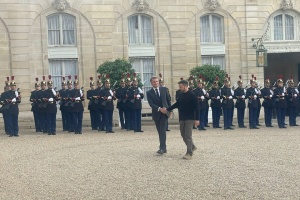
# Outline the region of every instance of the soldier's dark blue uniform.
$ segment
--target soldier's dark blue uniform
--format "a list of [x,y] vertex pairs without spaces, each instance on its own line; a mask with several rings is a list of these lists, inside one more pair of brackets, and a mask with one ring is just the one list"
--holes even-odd
[[233,129],[231,126],[232,124],[231,118],[232,120],[232,108],[234,107],[233,96],[232,91],[231,93],[231,88],[229,87],[230,83],[231,82],[227,82],[228,85],[223,87],[221,90],[221,95],[223,100],[222,103],[223,112],[224,124],[224,130]]
[[50,80],[48,82],[48,88],[44,93],[46,97],[46,105],[47,103],[46,110],[46,128],[48,135],[56,135],[56,122],[57,106],[56,108],[57,97],[56,90],[55,92],[53,88],[52,90],[52,85],[53,83],[50,78]]
[[285,96],[286,96],[286,91],[284,87],[283,86],[283,82],[280,78],[277,82],[278,87],[274,89],[275,106],[277,111],[277,120],[279,128],[286,128],[285,125],[285,116],[286,112],[287,104]]
[[257,124],[256,116],[257,118],[258,106],[257,95],[258,95],[255,87],[255,83],[253,79],[252,82],[252,87],[248,88],[246,92],[246,98],[248,99],[249,117],[249,125],[250,129],[258,129],[257,125],[256,122]]
[[36,90],[31,92],[30,101],[31,103],[32,101],[32,106],[31,110],[33,113],[34,120],[35,124],[35,128],[36,132],[41,132],[43,131],[41,122],[40,109],[38,106],[39,105],[39,101],[40,97],[39,98],[40,92],[40,84],[38,82],[38,78],[36,78],[36,81],[35,86]]
[[82,102],[85,100],[83,92],[80,88],[79,90],[79,83],[77,79],[77,76],[75,76],[74,84],[74,88],[72,91],[70,96],[71,96],[70,108],[72,115],[72,122],[74,126],[75,135],[76,134],[82,134],[82,126],[83,114],[84,108]]
[[268,78],[266,81],[265,79],[265,86],[261,91],[261,95],[263,99],[263,101],[262,106],[264,107],[264,111],[265,123],[266,127],[273,127],[272,122],[273,104],[273,95],[274,93],[270,87],[270,82]]
[[67,131],[68,129],[67,115],[67,111],[66,111],[67,109],[65,105],[67,96],[67,91],[66,87],[67,83],[65,81],[65,77],[61,77],[63,78],[62,85],[62,89],[58,91],[59,95],[59,106],[61,113],[62,119],[62,123],[63,131]]
[[211,105],[212,113],[213,124],[213,128],[221,128],[220,125],[221,105],[222,107],[221,100],[221,92],[218,88],[218,81],[215,81],[212,88],[209,92],[209,96],[211,100],[210,105]]
[[89,101],[88,105],[88,109],[90,114],[90,118],[92,130],[98,130],[97,125],[97,108],[95,102],[96,91],[94,87],[95,87],[92,76],[90,79],[91,80],[90,85],[90,90],[87,91],[87,98]]
[[94,100],[96,112],[96,117],[97,127],[98,131],[105,131],[106,128],[105,127],[103,119],[103,107],[102,103],[101,90],[103,89],[102,84],[101,76],[99,74],[97,84],[98,87],[95,89],[94,93],[95,92]]
[[68,76],[68,82],[67,80],[68,89],[63,93],[65,94],[64,103],[66,115],[67,127],[68,132],[70,133],[75,131],[73,120],[73,116],[72,105],[71,107],[73,100],[73,92],[74,92],[72,88],[73,84],[73,81],[71,80],[71,76]]
[[47,133],[46,120],[46,110],[47,104],[46,99],[47,97],[45,92],[47,88],[46,87],[47,84],[45,80],[45,76],[43,76],[43,81],[41,81],[41,85],[42,89],[40,90],[38,94],[40,99],[38,101],[38,105],[40,112],[40,119],[41,125],[43,132],[43,133]]
[[242,89],[242,80],[239,80],[238,82],[239,86],[238,88],[234,90],[234,97],[236,100],[235,106],[237,109],[237,114],[238,124],[239,128],[246,128],[246,126],[244,124],[244,118],[246,105],[245,101],[246,95],[246,91],[243,87]]
[[[198,102],[198,111],[200,123],[198,127],[199,130],[207,130],[203,127],[205,127],[205,114],[207,107],[207,98],[205,92],[204,94],[204,89],[201,87],[203,87],[203,83],[201,79],[199,79],[198,82],[198,87],[195,89],[193,91],[197,98]],[[200,83],[201,85],[199,88]]]
[[296,123],[297,112],[299,104],[299,93],[298,89],[294,87],[294,83],[292,79],[289,80],[289,85],[290,85],[287,90],[287,102],[289,114],[289,125],[292,126],[299,126]]
[[135,132],[143,132],[141,129],[141,114],[142,104],[142,100],[144,97],[144,95],[142,91],[138,86],[137,88],[137,80],[134,79],[134,85],[129,89],[127,93],[131,112],[130,117],[132,120],[131,127],[134,131]]
[[121,129],[126,129],[125,118],[125,104],[127,88],[125,86],[125,81],[123,78],[121,81],[121,85],[123,85],[123,88],[122,86],[117,89],[116,92],[117,103],[117,107],[119,112],[119,118],[121,126]]

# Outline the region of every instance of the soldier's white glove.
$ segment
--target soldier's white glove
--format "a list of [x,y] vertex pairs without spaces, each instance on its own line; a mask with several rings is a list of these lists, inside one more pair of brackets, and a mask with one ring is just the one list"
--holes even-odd
[[204,100],[206,98],[203,96],[201,96],[201,99]]
[[108,100],[111,100],[113,98],[110,96],[108,96]]
[[76,97],[78,98],[75,98],[75,100],[80,100],[80,97]]
[[282,92],[282,96],[285,96],[284,92],[283,94]]
[[234,98],[231,96],[229,96],[230,101],[232,99]]
[[53,102],[53,98],[49,98],[48,102],[49,100],[49,102]]
[[245,95],[243,95],[242,98],[245,99]]
[[218,101],[220,98],[220,96],[217,96]]
[[142,97],[138,94],[137,97],[138,98]]
[[12,102],[16,102],[16,98],[14,98],[13,97]]
[[272,96],[274,95],[270,95],[270,98],[274,97]]
[[254,99],[258,98],[257,97],[257,95],[254,95]]
[[297,97],[297,94],[294,94],[294,97]]

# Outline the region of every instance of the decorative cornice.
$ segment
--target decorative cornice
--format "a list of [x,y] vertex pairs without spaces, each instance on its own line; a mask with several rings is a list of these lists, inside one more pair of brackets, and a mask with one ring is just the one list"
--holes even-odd
[[68,1],[66,0],[54,0],[51,5],[53,7],[54,7],[59,11],[63,11],[68,7],[70,7],[70,5]]
[[219,0],[208,0],[206,4],[205,5],[206,8],[211,11],[215,11],[217,9],[221,7],[219,2],[217,1]]
[[145,0],[136,0],[132,3],[132,7],[136,9],[136,10],[140,12],[145,10],[149,8],[149,6],[146,2]]
[[292,4],[291,0],[282,0],[282,3],[280,5],[281,9],[285,10],[292,9],[293,9],[293,2]]

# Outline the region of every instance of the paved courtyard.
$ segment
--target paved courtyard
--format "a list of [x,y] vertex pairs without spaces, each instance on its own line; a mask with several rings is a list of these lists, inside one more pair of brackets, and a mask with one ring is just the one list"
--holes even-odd
[[160,157],[155,153],[158,148],[158,138],[154,126],[144,126],[145,133],[136,134],[115,128],[117,133],[109,134],[93,132],[86,128],[83,135],[77,135],[59,132],[57,136],[38,135],[29,129],[20,131],[20,138],[9,138],[1,132],[0,137],[0,199],[118,199],[281,199],[300,199],[300,127],[284,129],[262,127],[260,130],[238,129],[231,131],[216,130],[210,129],[204,132],[194,131],[194,141],[198,148],[194,155],[193,160],[188,161],[181,159],[186,150],[179,133],[177,125],[172,125],[167,137],[168,153]]

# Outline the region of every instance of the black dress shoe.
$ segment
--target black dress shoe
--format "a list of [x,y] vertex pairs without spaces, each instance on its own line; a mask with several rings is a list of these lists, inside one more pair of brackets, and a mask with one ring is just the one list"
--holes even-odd
[[254,129],[260,129],[258,127],[254,127]]
[[113,131],[106,131],[106,133],[116,133]]
[[234,128],[230,127],[229,126],[228,130],[234,130]]
[[275,127],[273,125],[269,125],[269,127]]
[[236,126],[233,124],[229,126],[234,126],[232,127]]
[[77,133],[80,134],[82,134],[82,132]]
[[211,127],[209,125],[205,125],[205,127]]
[[257,124],[257,126],[261,126],[261,124]]
[[300,126],[298,124],[294,124],[294,126]]
[[216,128],[223,128],[221,126],[217,126]]
[[170,131],[168,128],[166,131]]
[[247,126],[239,126],[239,128],[247,128]]
[[126,131],[130,131],[130,129],[126,129]]
[[52,135],[52,133],[48,133],[48,135]]
[[285,126],[281,127],[284,128],[288,128]]
[[14,137],[19,137],[18,133],[17,135],[14,135]]
[[9,135],[9,137],[13,137],[13,135]]
[[52,133],[52,135],[56,135],[56,133]]
[[158,149],[157,154],[162,154],[167,153],[167,150],[159,150]]

